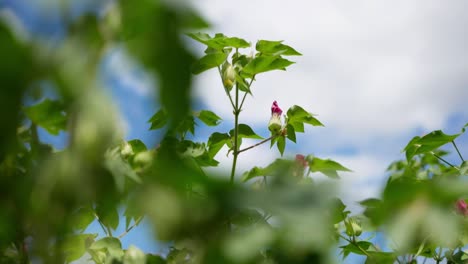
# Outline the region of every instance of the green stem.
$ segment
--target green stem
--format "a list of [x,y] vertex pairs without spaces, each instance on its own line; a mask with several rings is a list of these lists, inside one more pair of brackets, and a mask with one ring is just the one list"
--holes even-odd
[[124,232],[120,235],[117,237],[120,239],[130,232],[133,228],[139,224],[143,218],[141,215],[134,223],[134,224],[127,229],[126,230],[125,232]]
[[105,226],[100,219],[96,213],[94,213],[95,218],[99,221],[98,222],[106,235],[112,237],[112,232],[111,234],[110,228],[106,228]]
[[261,141],[260,142],[253,145],[245,148],[238,151],[238,154],[248,150],[254,148],[267,142],[273,139],[279,135],[273,135]]
[[432,152],[431,153],[432,155],[441,161],[454,168],[458,170],[459,170],[459,168],[455,166],[441,157],[436,154]]
[[[242,109],[242,107],[246,98],[246,97],[248,93],[249,92],[245,92],[239,108]],[[248,89],[250,92],[250,89],[255,77],[255,75],[253,75],[248,85]]]
[[240,111],[239,107],[238,109],[239,103],[239,93],[238,84],[236,84],[235,100],[234,113],[235,118],[234,125],[234,135],[233,156],[233,160],[230,179],[230,183],[232,184],[234,183],[234,179],[237,162],[237,158],[239,153],[238,150],[239,149],[238,142],[238,122]]
[[465,161],[460,152],[457,146],[453,140],[452,143],[456,150],[458,154],[462,161],[463,163]]

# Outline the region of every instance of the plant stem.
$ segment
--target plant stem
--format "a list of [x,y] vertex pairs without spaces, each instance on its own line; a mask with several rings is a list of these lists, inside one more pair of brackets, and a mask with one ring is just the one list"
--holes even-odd
[[234,125],[234,135],[233,156],[233,160],[230,179],[230,183],[232,184],[234,183],[234,179],[237,162],[237,158],[239,153],[238,150],[239,149],[238,142],[238,120],[240,112],[240,109],[238,108],[239,104],[239,89],[238,84],[236,84],[235,99],[234,114],[235,118]]
[[[246,97],[248,93],[249,92],[245,92],[239,108],[242,109],[242,107],[246,98]],[[248,85],[248,89],[250,90],[250,89],[255,77],[255,75],[253,75],[251,80],[250,81]]]
[[459,168],[455,166],[441,157],[436,154],[432,152],[431,153],[431,154],[441,161],[454,168],[458,170],[459,170]]
[[141,215],[134,223],[134,224],[127,229],[126,230],[125,232],[124,232],[120,235],[117,237],[120,239],[130,232],[132,229],[140,223],[143,217]]
[[269,141],[278,136],[279,135],[274,135],[270,136],[271,137],[265,139],[260,142],[253,145],[245,148],[238,151],[238,154],[248,150],[256,147]]
[[112,232],[111,234],[110,228],[106,228],[96,213],[94,213],[95,218],[99,221],[98,222],[106,235],[112,237]]
[[458,154],[462,161],[463,163],[465,161],[460,152],[457,146],[453,140],[452,143],[456,150]]

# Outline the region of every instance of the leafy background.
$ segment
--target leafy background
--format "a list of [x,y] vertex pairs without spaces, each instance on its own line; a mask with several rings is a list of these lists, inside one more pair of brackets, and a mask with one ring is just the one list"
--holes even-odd
[[[377,195],[386,178],[385,169],[392,160],[403,158],[402,147],[415,135],[422,135],[434,129],[443,128],[448,134],[457,133],[468,117],[464,107],[468,94],[466,73],[468,66],[464,59],[468,52],[464,46],[466,33],[466,3],[459,1],[443,4],[436,1],[415,1],[410,4],[402,0],[390,3],[363,1],[345,2],[298,1],[285,5],[283,1],[269,1],[265,12],[257,13],[265,8],[265,1],[239,1],[235,3],[213,0],[190,3],[213,24],[208,32],[223,32],[228,35],[240,36],[253,41],[260,36],[264,39],[284,39],[303,54],[287,73],[277,72],[260,76],[252,100],[247,102],[243,117],[258,133],[266,135],[270,104],[275,99],[285,108],[297,104],[320,114],[326,129],[316,129],[298,137],[300,144],[286,148],[286,155],[293,156],[297,153],[314,153],[322,157],[334,158],[352,169],[354,173],[344,173],[341,181],[344,200],[354,211],[361,210],[354,202]],[[148,131],[147,120],[158,107],[153,104],[152,96],[156,96],[151,86],[156,82],[118,46],[108,52],[100,65],[101,78],[105,81],[123,116],[121,123],[126,129],[126,139],[140,138],[149,146],[154,145],[159,134]],[[52,4],[44,11],[40,2],[6,0],[2,2],[2,15],[14,24],[36,34],[58,40],[65,35],[57,9]],[[210,72],[195,78],[195,108],[212,110],[222,116],[230,116],[229,101],[218,100],[224,96],[215,72]],[[277,155],[266,146],[254,149],[239,159],[239,174],[255,165],[265,166]],[[156,247],[144,238],[148,227],[140,227],[123,240],[133,241],[137,236],[143,250],[152,251]],[[70,16],[76,16],[86,10],[99,10],[105,3],[94,4],[92,0],[74,4]],[[66,140],[66,135],[52,136],[42,131],[40,137],[60,148]],[[465,134],[456,140],[461,150],[468,149],[468,140]],[[201,47],[186,39],[186,43],[195,51],[201,53]],[[219,129],[229,130],[232,120],[225,119]],[[212,131],[198,130],[200,139],[207,137]],[[229,161],[221,159],[224,169],[228,169]],[[96,222],[90,228],[98,231],[99,226]]]

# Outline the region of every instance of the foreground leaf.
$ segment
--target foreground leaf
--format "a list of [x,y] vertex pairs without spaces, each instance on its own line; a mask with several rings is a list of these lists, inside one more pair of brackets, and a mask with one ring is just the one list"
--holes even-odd
[[339,178],[338,171],[345,171],[350,172],[352,171],[337,162],[330,159],[321,159],[316,157],[312,157],[312,159],[310,156],[306,158],[309,162],[309,167],[311,172],[320,172],[331,178]]
[[60,130],[66,130],[67,122],[67,116],[63,104],[58,101],[47,99],[35,105],[25,108],[25,112],[28,117],[35,124],[45,129],[50,133],[57,136]]

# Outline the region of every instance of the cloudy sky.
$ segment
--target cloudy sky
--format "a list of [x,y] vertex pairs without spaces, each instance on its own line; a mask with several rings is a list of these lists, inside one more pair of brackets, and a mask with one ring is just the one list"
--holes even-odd
[[[383,183],[386,179],[385,170],[390,162],[405,157],[400,151],[413,136],[422,135],[436,129],[442,129],[448,133],[457,133],[468,120],[467,98],[468,93],[468,17],[465,13],[468,8],[467,1],[405,0],[382,1],[370,0],[306,0],[243,0],[231,1],[209,0],[195,0],[190,2],[212,25],[208,33],[221,32],[229,36],[241,37],[255,44],[258,39],[282,40],[302,53],[303,57],[291,57],[296,63],[285,72],[277,71],[259,75],[252,88],[254,96],[248,98],[241,116],[241,122],[250,124],[260,135],[268,136],[267,126],[272,101],[276,100],[284,110],[297,103],[316,115],[325,124],[324,128],[308,127],[305,134],[298,138],[298,145],[287,145],[285,156],[293,157],[296,153],[311,154],[324,158],[333,158],[354,171],[341,175],[341,195],[348,205],[357,210],[356,201],[378,195]],[[109,84],[122,113],[128,138],[142,138],[150,145],[154,143],[154,134],[147,132],[147,121],[157,108],[151,104],[150,96],[154,82],[117,46],[107,54],[103,64],[103,80]],[[212,110],[224,119],[220,128],[227,131],[232,128],[232,112],[216,71],[212,70],[195,77],[196,107]],[[240,173],[255,165],[266,165],[279,156],[266,145],[243,154],[239,159]],[[28,1],[7,1],[12,11],[19,13],[26,28],[43,27],[54,32],[54,22],[46,23],[43,18],[35,18]],[[468,135],[463,135],[457,142],[463,154],[468,155]],[[201,56],[202,46],[187,38],[187,44]],[[229,167],[230,160],[221,153],[219,158],[224,168]],[[209,135],[209,131],[200,130],[200,136]]]
[[[212,24],[211,33],[222,32],[227,35],[242,37],[253,43],[260,39],[282,40],[302,53],[303,57],[291,57],[297,64],[290,66],[286,72],[278,71],[259,76],[253,86],[254,97],[248,99],[241,117],[246,123],[253,123],[256,129],[264,129],[268,121],[271,102],[276,99],[284,109],[296,104],[316,114],[326,127],[307,129],[306,134],[298,140],[298,146],[286,149],[288,154],[302,153],[334,158],[355,171],[342,177],[344,198],[350,202],[377,195],[385,177],[384,170],[391,161],[403,157],[401,150],[412,137],[438,129],[456,133],[468,120],[468,110],[466,106],[468,95],[468,51],[467,47],[468,17],[464,14],[468,6],[467,1],[375,1],[371,0],[297,1],[266,0],[258,1],[241,0],[237,1],[197,0],[195,6]],[[211,109],[223,116],[230,116],[231,111],[218,77],[214,70],[196,77],[196,95]],[[249,168],[251,161],[268,163],[278,153],[270,153],[266,147],[239,158],[242,166]],[[466,136],[460,139],[461,149],[468,149]]]

